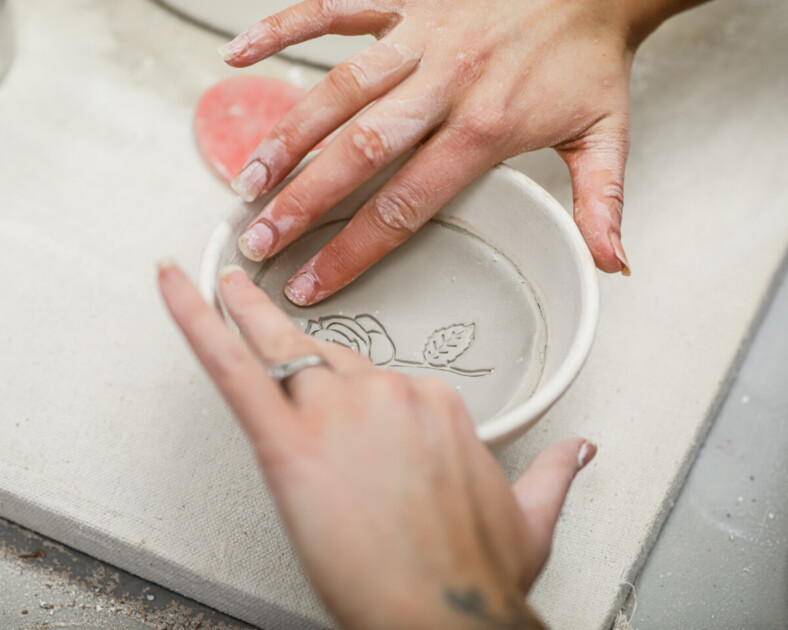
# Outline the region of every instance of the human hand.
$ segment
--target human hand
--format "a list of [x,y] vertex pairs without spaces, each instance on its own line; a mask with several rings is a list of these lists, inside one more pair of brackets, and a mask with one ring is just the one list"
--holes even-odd
[[[159,271],[160,290],[176,323],[240,420],[251,441],[294,548],[317,593],[343,627],[370,630],[393,628],[540,628],[524,604],[525,595],[547,559],[555,524],[573,476],[595,456],[596,446],[577,438],[557,443],[538,455],[518,481],[511,487],[491,454],[476,436],[472,422],[458,394],[438,378],[416,379],[374,367],[369,360],[342,346],[306,336],[237,268],[226,268],[219,283],[223,301],[247,343],[229,331],[214,308],[208,306],[177,265],[164,264]],[[266,365],[314,353],[320,354],[330,366],[304,369],[287,381],[287,392],[267,372]]]
[[336,292],[405,240],[473,179],[505,158],[544,147],[554,147],[567,164],[572,177],[575,218],[597,264],[603,271],[629,273],[620,237],[624,174],[629,142],[628,81],[633,52],[644,31],[630,6],[644,4],[593,0],[500,0],[492,4],[463,0],[347,0],[307,0],[256,24],[219,50],[229,65],[243,68],[301,41],[328,33],[376,35],[380,40],[338,66],[283,118],[252,155],[233,186],[247,202],[276,187],[313,146],[352,117],[359,115],[264,209],[241,238],[240,247],[246,256],[256,261],[274,255],[302,234],[313,221],[388,163],[420,142],[424,143],[386,185],[364,205],[340,234],[301,268],[286,286],[287,297],[299,305],[313,304]]

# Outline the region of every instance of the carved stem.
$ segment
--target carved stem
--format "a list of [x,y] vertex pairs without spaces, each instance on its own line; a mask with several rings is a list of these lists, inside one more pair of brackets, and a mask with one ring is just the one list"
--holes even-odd
[[403,360],[395,357],[393,361],[387,364],[386,367],[402,367],[428,369],[454,373],[461,376],[476,377],[488,375],[493,373],[495,369],[489,369],[467,370],[450,366],[435,366],[428,364]]

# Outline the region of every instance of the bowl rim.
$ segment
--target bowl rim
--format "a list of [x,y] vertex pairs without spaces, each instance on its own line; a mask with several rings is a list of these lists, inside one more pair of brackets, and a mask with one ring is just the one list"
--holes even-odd
[[546,190],[519,170],[505,164],[499,164],[492,169],[538,196],[561,232],[569,241],[573,267],[578,270],[580,283],[580,315],[574,338],[567,354],[554,374],[545,380],[540,382],[532,396],[522,403],[496,417],[477,426],[476,433],[484,443],[493,446],[512,441],[527,431],[556,403],[578,376],[588,357],[596,334],[599,311],[599,287],[595,264],[587,245],[574,221],[564,207]]
[[[591,254],[576,225],[564,207],[542,187],[522,172],[504,164],[498,164],[489,170],[486,175],[501,176],[530,193],[540,201],[570,245],[569,254],[573,267],[579,272],[580,290],[580,315],[574,338],[567,354],[553,375],[539,383],[533,395],[522,403],[494,418],[476,426],[476,433],[480,440],[490,446],[494,446],[510,442],[530,429],[566,391],[579,374],[590,353],[597,327],[599,308],[599,289],[596,268]],[[216,292],[219,259],[228,239],[232,237],[233,229],[231,221],[247,204],[241,206],[240,198],[234,202],[231,210],[213,230],[203,251],[198,280],[199,290],[206,300],[220,308],[220,302]]]

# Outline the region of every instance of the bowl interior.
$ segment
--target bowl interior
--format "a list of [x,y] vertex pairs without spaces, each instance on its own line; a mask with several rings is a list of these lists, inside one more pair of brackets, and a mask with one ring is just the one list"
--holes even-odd
[[562,207],[524,175],[506,166],[497,166],[468,187],[404,245],[385,258],[343,291],[310,308],[292,306],[281,291],[287,279],[337,232],[399,165],[398,161],[321,217],[308,233],[269,261],[254,264],[238,252],[237,238],[274,193],[249,205],[239,201],[229,216],[215,231],[205,251],[199,284],[204,295],[222,305],[215,292],[219,271],[227,264],[239,264],[306,333],[345,344],[369,356],[377,365],[419,376],[438,375],[459,391],[474,418],[479,436],[491,445],[509,441],[524,431],[554,403],[576,376],[589,350],[596,323],[597,289],[593,262],[572,221]]

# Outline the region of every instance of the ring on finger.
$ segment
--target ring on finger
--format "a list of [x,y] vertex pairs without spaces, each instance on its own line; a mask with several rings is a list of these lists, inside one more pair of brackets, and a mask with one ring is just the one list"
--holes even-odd
[[325,367],[332,369],[331,365],[321,356],[317,354],[307,354],[288,361],[272,364],[268,366],[268,372],[271,377],[282,385],[285,386],[287,380],[299,372],[307,368],[314,367]]

